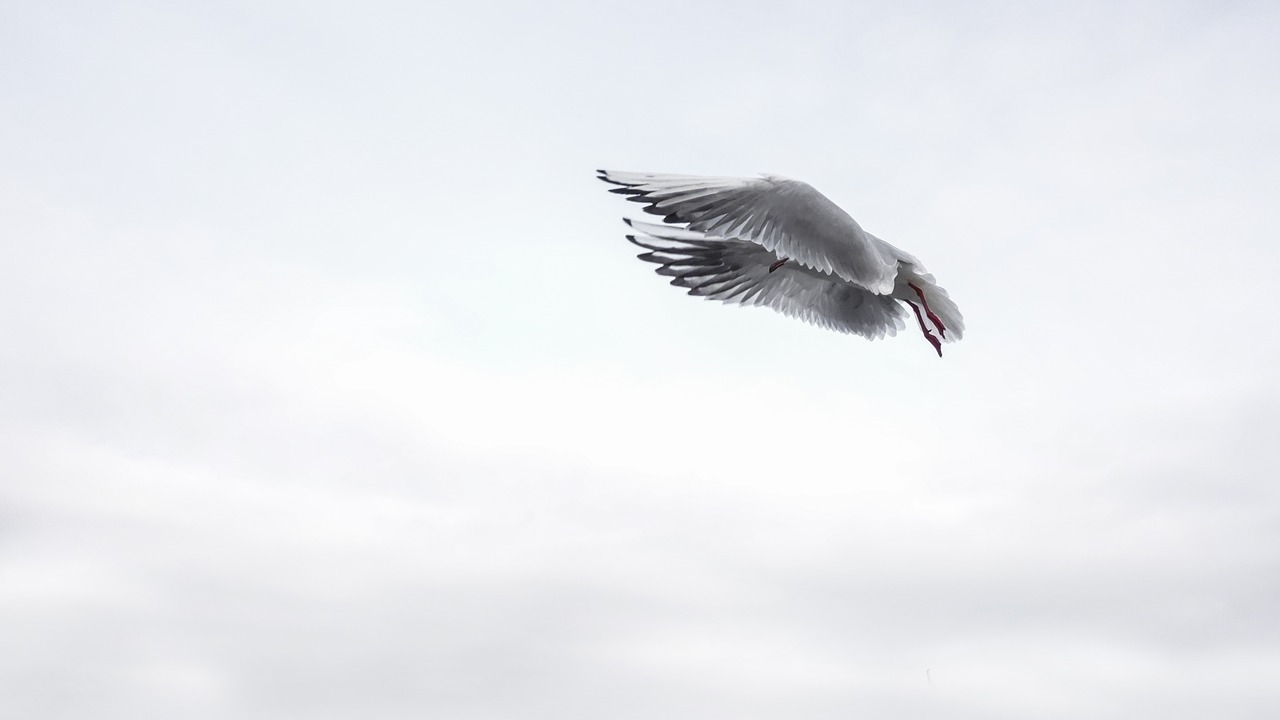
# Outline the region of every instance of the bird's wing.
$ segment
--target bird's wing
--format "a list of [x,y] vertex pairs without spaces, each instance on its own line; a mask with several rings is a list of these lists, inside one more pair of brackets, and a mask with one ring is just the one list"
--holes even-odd
[[889,247],[871,237],[844,210],[806,183],[777,176],[743,178],[600,171],[598,179],[619,186],[612,191],[628,196],[629,200],[647,205],[646,212],[662,216],[667,223],[687,225],[688,229],[723,238],[746,240],[817,271],[833,274],[881,295],[892,293],[898,264]]
[[688,289],[689,294],[744,305],[763,305],[823,327],[872,339],[893,335],[904,326],[905,307],[888,295],[879,295],[834,275],[824,273],[790,262],[770,270],[779,257],[763,247],[749,241],[711,237],[701,232],[627,220],[637,233],[627,236],[630,241],[646,250],[638,258],[658,265],[656,273],[673,278],[670,284]]

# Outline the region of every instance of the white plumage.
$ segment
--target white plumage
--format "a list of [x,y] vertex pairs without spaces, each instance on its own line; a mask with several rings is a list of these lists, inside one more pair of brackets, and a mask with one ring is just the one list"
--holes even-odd
[[637,232],[626,237],[646,250],[639,258],[659,265],[655,272],[672,278],[671,284],[688,289],[690,294],[745,305],[763,305],[820,326],[873,339],[894,334],[905,325],[907,313],[913,312],[926,339],[941,356],[941,344],[961,339],[965,325],[956,305],[916,258],[865,231],[844,210],[806,183],[772,175],[747,178],[599,171],[599,179],[619,187],[612,190],[645,205],[646,212],[662,216],[664,225],[625,220]]

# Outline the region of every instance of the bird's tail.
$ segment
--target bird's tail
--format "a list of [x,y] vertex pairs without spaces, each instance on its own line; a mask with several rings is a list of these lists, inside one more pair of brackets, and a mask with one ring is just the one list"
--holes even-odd
[[950,297],[946,289],[938,285],[933,275],[923,271],[916,266],[909,264],[900,264],[893,297],[919,306],[931,313],[931,319],[936,319],[939,328],[942,342],[955,342],[963,337],[965,328],[964,319],[956,304]]

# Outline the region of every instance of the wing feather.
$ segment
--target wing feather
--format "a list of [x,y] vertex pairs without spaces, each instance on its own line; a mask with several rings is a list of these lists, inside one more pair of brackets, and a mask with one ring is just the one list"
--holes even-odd
[[815,271],[811,268],[790,262],[770,272],[769,268],[779,256],[752,241],[712,237],[700,232],[629,220],[636,233],[627,236],[628,240],[647,251],[637,255],[641,259],[659,266],[654,270],[660,275],[671,277],[671,284],[686,289],[688,294],[740,305],[762,305],[819,326],[872,339],[893,335],[905,326],[905,308],[892,297],[874,293],[837,275]]
[[618,186],[611,191],[626,195],[628,200],[643,204],[646,212],[663,217],[664,222],[687,225],[687,230],[701,232],[713,237],[747,241],[811,269],[836,276],[883,296],[892,292],[899,262],[893,248],[865,232],[846,212],[807,183],[771,175],[754,178],[742,178],[625,172],[600,170],[599,179]]

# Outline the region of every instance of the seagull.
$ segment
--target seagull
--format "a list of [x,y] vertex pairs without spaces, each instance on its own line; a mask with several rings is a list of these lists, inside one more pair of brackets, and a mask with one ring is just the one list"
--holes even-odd
[[776,175],[753,177],[725,177],[598,170],[598,179],[617,187],[610,190],[645,206],[643,211],[662,217],[662,224],[623,219],[636,232],[625,237],[644,250],[637,258],[658,265],[655,271],[692,295],[742,305],[761,305],[825,328],[870,339],[892,336],[906,325],[908,312],[913,313],[925,338],[942,357],[942,344],[962,339],[965,323],[956,305],[916,258],[864,230],[850,215],[807,183]]

